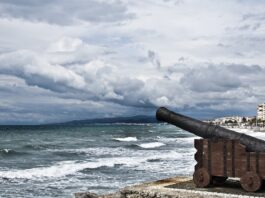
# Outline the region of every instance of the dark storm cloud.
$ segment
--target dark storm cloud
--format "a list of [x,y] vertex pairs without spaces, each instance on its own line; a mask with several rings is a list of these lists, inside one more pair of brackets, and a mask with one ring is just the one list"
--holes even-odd
[[80,21],[84,21],[96,23],[101,22],[113,22],[122,21],[133,17],[133,14],[127,12],[126,6],[122,2],[118,1],[119,0],[110,2],[109,1],[81,0],[77,0],[73,1],[69,0],[46,0],[42,1],[30,0],[4,0],[0,2],[0,16],[4,18],[20,18],[31,21],[40,21],[49,23],[53,24],[64,25],[69,25],[77,23]]

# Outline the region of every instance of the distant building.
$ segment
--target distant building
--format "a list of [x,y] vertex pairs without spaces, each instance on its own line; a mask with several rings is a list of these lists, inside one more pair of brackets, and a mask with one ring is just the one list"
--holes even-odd
[[239,116],[232,116],[228,117],[223,117],[214,119],[210,121],[208,121],[208,122],[219,125],[227,125],[236,124],[240,124],[240,125],[251,121],[253,118],[254,117],[249,117],[243,116],[245,117]]
[[236,116],[231,116],[229,117],[224,117],[215,119],[214,122],[218,124],[222,124],[220,125],[230,122],[237,123],[241,123],[242,121],[242,117]]
[[260,120],[265,120],[265,103],[261,104],[260,103],[257,107],[257,119]]

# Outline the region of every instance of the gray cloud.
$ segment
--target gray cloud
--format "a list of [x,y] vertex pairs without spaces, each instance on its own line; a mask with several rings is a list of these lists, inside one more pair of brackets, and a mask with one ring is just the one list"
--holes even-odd
[[[264,73],[265,71],[264,67],[257,65],[223,64],[216,65],[204,63],[208,66],[195,67],[185,62],[185,59],[173,65],[172,68],[153,68],[152,71],[157,75],[147,80],[142,80],[123,69],[100,60],[92,60],[82,63],[64,64],[64,61],[68,62],[67,58],[69,54],[74,53],[76,49],[68,53],[61,54],[60,65],[56,63],[54,56],[57,57],[57,52],[47,52],[41,56],[31,51],[19,51],[0,55],[0,73],[20,79],[15,86],[25,82],[27,86],[34,88],[29,90],[34,92],[39,89],[51,96],[58,98],[65,104],[69,101],[82,101],[81,104],[85,104],[87,100],[91,103],[98,103],[95,108],[99,105],[104,103],[114,106],[141,109],[148,109],[150,111],[160,105],[173,107],[179,110],[188,111],[192,109],[195,111],[214,111],[218,110],[223,112],[227,109],[241,108],[241,105],[237,106],[233,103],[242,100],[242,103],[255,103],[262,95],[256,94],[253,88],[263,92]],[[46,115],[50,115],[53,111],[45,111],[49,108],[39,109],[36,102],[36,106],[35,113],[41,111]],[[10,95],[10,90],[15,88],[6,89],[2,86],[3,93]],[[16,113],[26,111],[27,108],[25,104],[21,111],[15,110]],[[63,105],[60,107],[59,111],[66,111]],[[52,102],[41,106],[53,106]],[[84,115],[79,111],[78,116]],[[180,75],[182,78],[175,78]],[[8,110],[3,105],[2,108]],[[37,102],[41,103],[40,98]]]
[[50,0],[40,1],[28,0],[30,1],[22,0],[3,0],[0,4],[0,16],[7,18],[21,18],[26,20],[38,22],[38,21],[61,25],[68,25],[78,23],[81,21],[94,22],[92,23],[105,22],[114,22],[121,21],[132,18],[134,14],[128,13],[126,6],[119,0],[110,2],[109,1],[81,0],[72,1],[66,0]]
[[[213,117],[216,115],[238,113],[251,115],[255,114],[256,103],[264,102],[265,95],[264,42],[263,12],[260,4],[237,1],[226,2],[225,6],[210,0],[201,2],[187,1],[156,0],[151,3],[147,1],[108,0],[79,0],[75,1],[65,0],[49,0],[45,1],[25,0],[2,0],[0,4],[0,23],[1,27],[0,36],[0,108],[2,112],[0,116],[2,122],[21,120],[21,122],[44,122],[121,115],[127,115],[147,113],[153,115],[156,107],[162,105],[192,115],[201,115]],[[195,11],[190,14],[190,8]]]
[[12,75],[23,78],[30,85],[36,85],[45,88],[51,89],[51,90],[63,92],[67,90],[67,88],[82,89],[85,85],[84,79],[78,75],[74,72],[63,67],[59,65],[52,65],[45,60],[40,57],[36,54],[30,51],[19,51],[17,52],[5,53],[0,56],[0,72],[3,74]]
[[[30,51],[19,51],[17,52],[7,53],[0,55],[0,73],[16,79],[13,84],[4,85],[8,80],[3,80],[0,84],[0,90],[2,90],[2,100],[0,108],[6,112],[12,112],[14,118],[23,112],[33,116],[37,119],[42,114],[46,115],[39,121],[44,122],[49,122],[49,117],[58,116],[62,120],[84,118],[92,109],[96,112],[105,111],[103,107],[108,107],[104,115],[115,115],[110,113],[118,107],[118,112],[129,113],[123,109],[130,109],[131,113],[135,111],[139,113],[142,109],[146,109],[146,112],[152,112],[156,107],[161,105],[176,108],[180,111],[193,111],[194,114],[199,111],[204,112],[210,116],[212,111],[218,114],[229,109],[233,111],[239,110],[246,103],[252,104],[258,101],[264,95],[260,95],[264,90],[264,67],[257,65],[224,64],[218,65],[208,64],[208,66],[198,67],[194,67],[185,62],[185,59],[174,65],[172,69],[158,68],[152,68],[157,75],[146,80],[142,80],[120,68],[115,65],[107,63],[101,60],[94,60],[83,63],[76,64],[58,65],[51,56],[57,56],[55,51],[54,53],[47,52],[49,56],[42,54],[42,56]],[[34,102],[26,102],[22,103],[15,100],[10,104],[3,98],[10,98],[11,94],[16,94],[24,99],[32,95]],[[86,104],[90,105],[90,111],[86,108],[82,109]],[[75,116],[68,116],[72,110]],[[49,98],[53,98],[51,103],[47,102]],[[66,57],[69,55],[65,53],[62,57]],[[63,63],[63,58],[61,58],[59,63]],[[28,107],[34,103],[34,107],[30,108]],[[182,78],[176,78],[179,74]],[[101,115],[95,113],[93,116]],[[258,90],[257,94],[254,89]],[[67,57],[64,61],[68,61]]]
[[257,75],[264,72],[264,68],[258,65],[246,66],[247,65],[233,64],[228,67],[227,67],[229,71],[233,72],[231,73],[239,74],[250,75],[252,74]]
[[160,68],[161,64],[158,56],[154,51],[150,50],[148,50],[148,57],[152,64],[158,68]]
[[12,124],[16,123],[23,124],[38,123],[57,122],[90,118],[105,117],[110,117],[122,115],[127,115],[140,110],[134,107],[126,107],[115,103],[85,99],[87,100],[78,99],[78,96],[66,97],[69,95],[65,93],[60,93],[41,88],[37,86],[29,86],[23,79],[13,76],[0,74],[0,90],[1,95],[0,102],[0,124]]
[[245,21],[251,20],[264,21],[265,19],[265,14],[264,12],[262,13],[251,13],[245,14],[242,16],[242,20]]
[[243,85],[237,73],[236,72],[232,72],[229,68],[229,66],[224,66],[220,65],[218,66],[209,66],[205,68],[195,68],[187,71],[185,75],[181,80],[182,83],[190,89],[197,92],[210,92],[208,91],[223,92],[227,90],[234,89],[235,89]]

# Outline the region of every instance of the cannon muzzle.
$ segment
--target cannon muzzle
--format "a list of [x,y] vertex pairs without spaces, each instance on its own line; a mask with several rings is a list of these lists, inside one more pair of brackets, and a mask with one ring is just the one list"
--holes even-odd
[[169,110],[164,107],[160,107],[156,112],[156,116],[157,120],[166,122],[174,125],[184,130],[192,133],[203,138],[220,138],[234,140],[238,140],[244,145],[245,145],[248,151],[264,152],[265,150],[265,141],[256,138],[251,136],[233,131],[222,127],[203,122],[199,120],[195,119],[176,113]]

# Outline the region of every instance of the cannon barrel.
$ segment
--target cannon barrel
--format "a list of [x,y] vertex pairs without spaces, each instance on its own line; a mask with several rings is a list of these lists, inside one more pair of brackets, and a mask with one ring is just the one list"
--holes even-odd
[[192,133],[203,138],[220,138],[234,140],[239,140],[241,144],[245,145],[248,151],[264,152],[265,150],[265,141],[256,138],[251,136],[233,131],[225,128],[207,123],[176,113],[169,110],[164,107],[160,107],[156,112],[156,116],[157,120],[166,122],[174,125],[182,129]]

